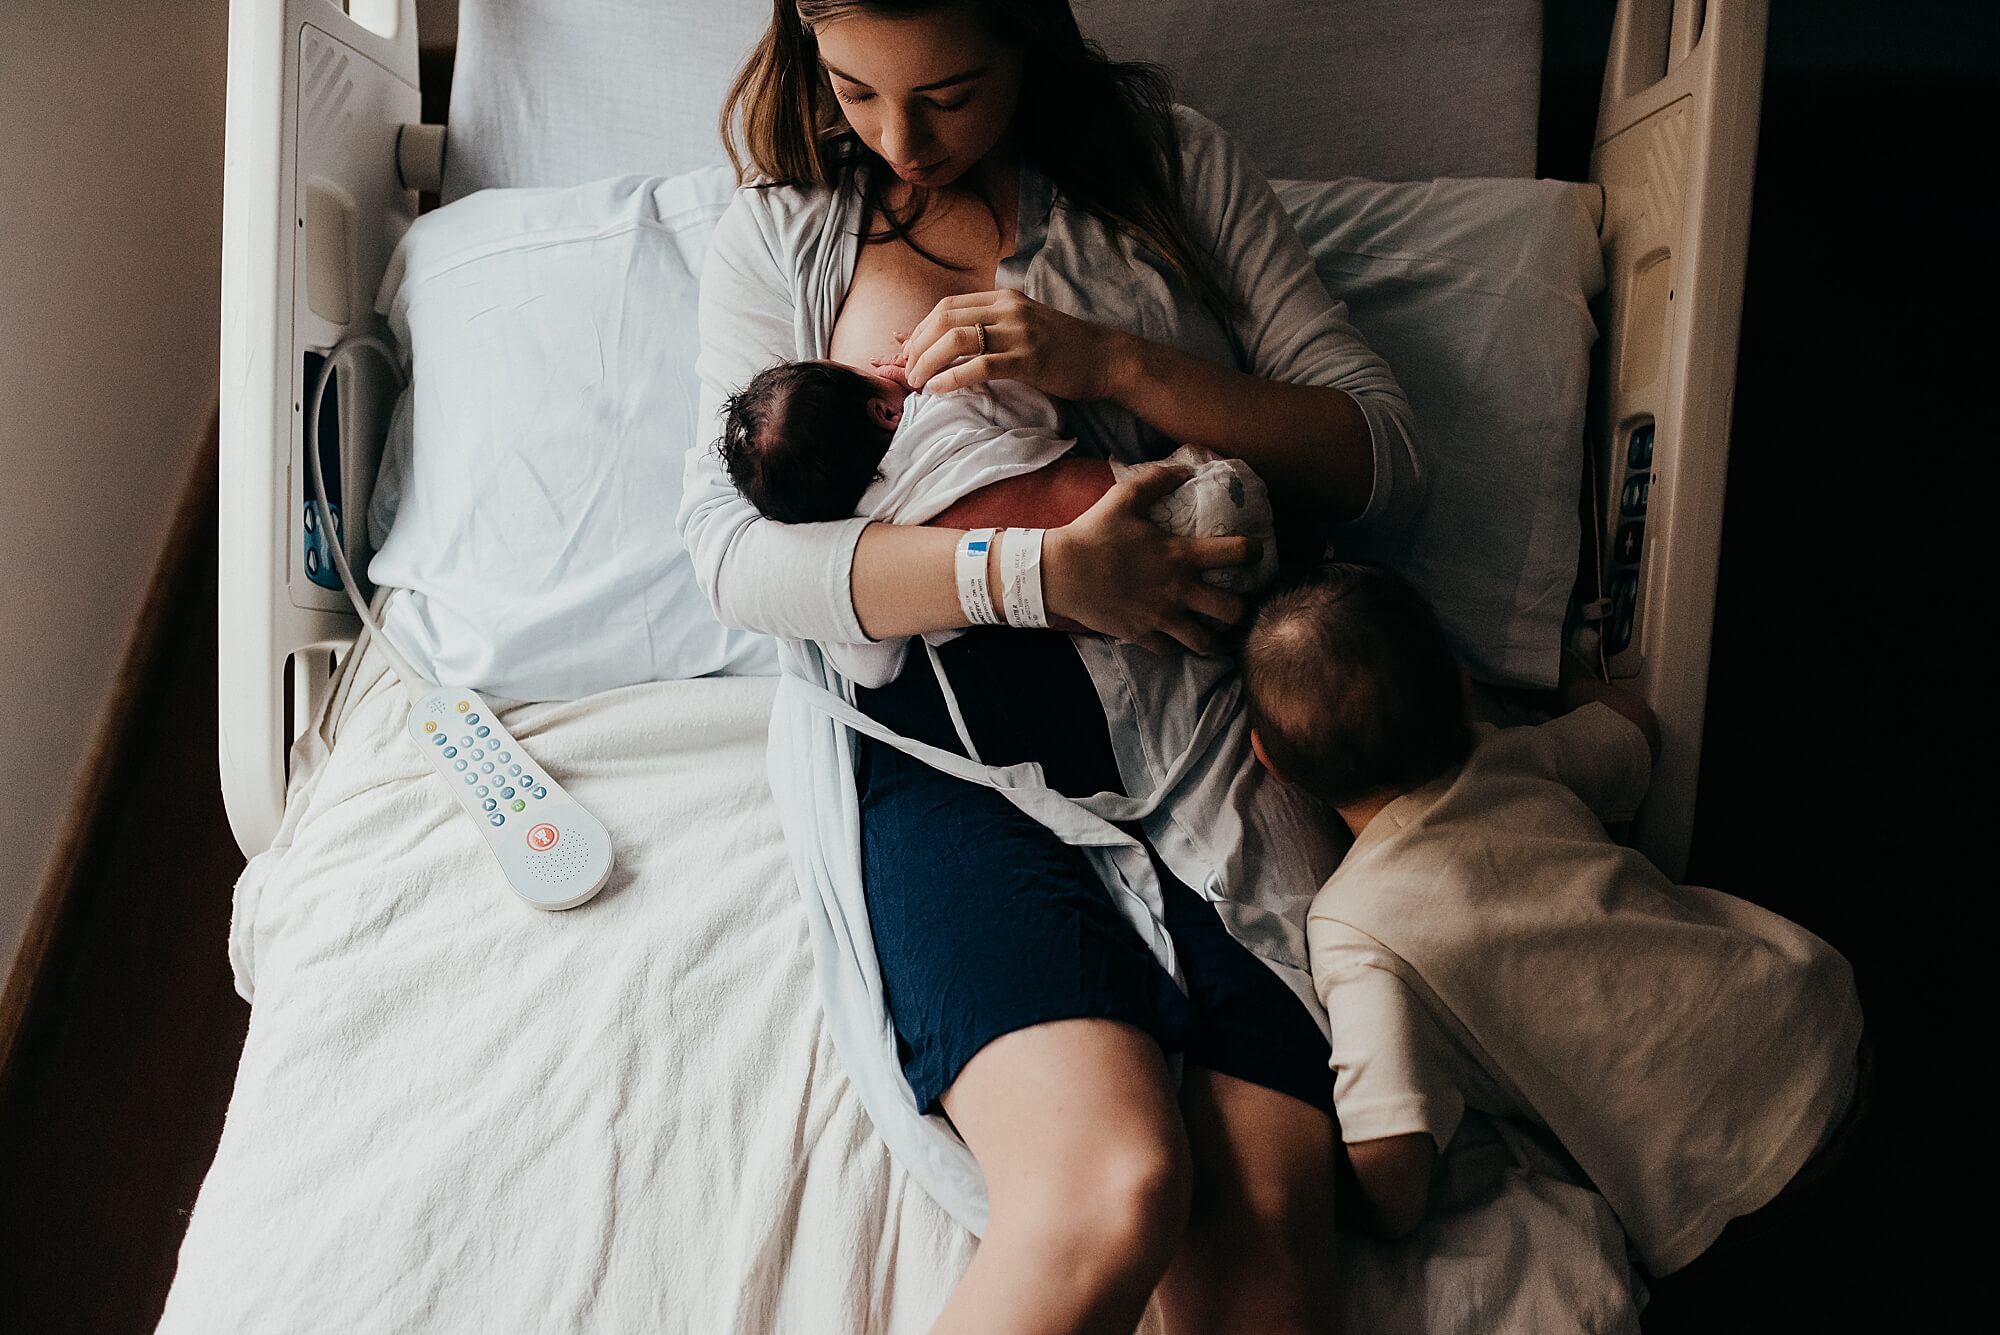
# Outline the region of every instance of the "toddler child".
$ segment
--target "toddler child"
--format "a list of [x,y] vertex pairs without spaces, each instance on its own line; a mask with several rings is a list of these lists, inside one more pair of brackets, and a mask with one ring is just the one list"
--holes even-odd
[[1557,703],[1571,710],[1541,725],[1495,730],[1468,722],[1463,675],[1429,606],[1404,580],[1379,567],[1335,564],[1265,600],[1247,634],[1241,659],[1256,754],[1265,766],[1335,808],[1356,842],[1313,902],[1307,929],[1314,982],[1331,1020],[1336,1110],[1370,1223],[1394,1236],[1420,1221],[1433,1164],[1467,1107],[1547,1126],[1606,1197],[1653,1275],[1671,1273],[1705,1250],[1730,1220],[1768,1204],[1830,1137],[1851,1099],[1862,1020],[1848,962],[1811,932],[1736,897],[1673,883],[1638,852],[1613,843],[1603,825],[1630,818],[1644,794],[1658,747],[1657,721],[1637,696],[1593,682],[1566,682]]

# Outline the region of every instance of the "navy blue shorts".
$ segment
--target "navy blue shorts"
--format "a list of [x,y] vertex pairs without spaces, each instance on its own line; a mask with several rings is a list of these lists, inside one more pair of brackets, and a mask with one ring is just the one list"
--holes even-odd
[[[1189,988],[1184,997],[1117,909],[1085,857],[992,790],[945,775],[895,749],[863,738],[858,761],[864,876],[873,934],[905,1073],[921,1108],[928,1113],[974,1055],[995,1038],[1036,1024],[1074,1018],[1107,1018],[1131,1023],[1192,1064],[1284,1093],[1333,1115],[1327,1043],[1301,1000],[1227,931],[1211,905],[1159,864],[1167,924]],[[1069,635],[977,629],[940,649],[980,758],[997,765],[1039,760],[1054,788],[1072,796],[1122,790],[1101,706]],[[906,736],[962,753],[930,666],[915,652],[901,678],[882,690],[857,692],[861,710]]]

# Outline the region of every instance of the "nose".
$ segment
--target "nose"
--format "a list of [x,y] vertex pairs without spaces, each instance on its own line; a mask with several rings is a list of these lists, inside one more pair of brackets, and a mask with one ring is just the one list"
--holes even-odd
[[885,114],[882,124],[880,154],[892,167],[912,167],[920,164],[928,143],[927,129],[917,115],[905,110],[893,110]]

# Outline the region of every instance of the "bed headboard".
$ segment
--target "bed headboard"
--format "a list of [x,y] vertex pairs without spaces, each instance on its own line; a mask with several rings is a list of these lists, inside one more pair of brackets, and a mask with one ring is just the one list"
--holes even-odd
[[[1534,173],[1541,48],[1541,0],[1268,0],[1230,5],[1204,0],[1075,0],[1078,23],[1114,57],[1155,60],[1175,71],[1180,97],[1233,132],[1270,177],[1359,176],[1421,180],[1444,175],[1526,176]],[[723,159],[717,115],[727,84],[771,16],[769,0],[462,0],[443,195],[449,200],[486,186],[564,186],[623,172],[676,173]]]

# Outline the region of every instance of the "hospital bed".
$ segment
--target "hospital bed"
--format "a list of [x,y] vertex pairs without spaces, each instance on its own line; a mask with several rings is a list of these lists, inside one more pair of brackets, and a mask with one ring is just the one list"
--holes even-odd
[[[760,0],[464,0],[447,130],[421,126],[414,0],[238,0],[231,6],[222,331],[220,760],[228,816],[247,855],[229,949],[253,1017],[225,1135],[192,1219],[163,1329],[426,1329],[923,1330],[974,1245],[887,1152],[849,1084],[814,997],[810,938],[763,775],[769,678],[635,682],[581,698],[505,704],[510,726],[612,830],[619,860],[610,890],[583,910],[548,917],[509,901],[477,839],[401,736],[402,707],[329,569],[329,543],[366,568],[370,495],[397,388],[381,367],[353,360],[332,380],[317,439],[339,520],[330,533],[308,500],[306,409],[324,357],[343,338],[382,331],[376,291],[427,190],[453,201],[490,187],[563,187],[630,172],[677,176],[723,160],[715,123],[724,87],[770,12]],[[1563,635],[1654,704],[1667,740],[1652,792],[1629,837],[1671,873],[1684,865],[1695,808],[1764,41],[1763,0],[1621,0],[1615,21],[1584,200],[1603,265],[1583,440],[1573,446],[1581,548]],[[1152,58],[1276,180],[1532,177],[1540,74],[1540,6],[1532,0],[1264,0],[1248,5],[1078,0],[1079,22],[1115,56]],[[1472,1127],[1439,1188],[1451,1209],[1403,1248],[1350,1247],[1350,1304],[1377,1329],[1635,1329],[1634,1288],[1614,1222],[1549,1148],[1506,1128]]]

